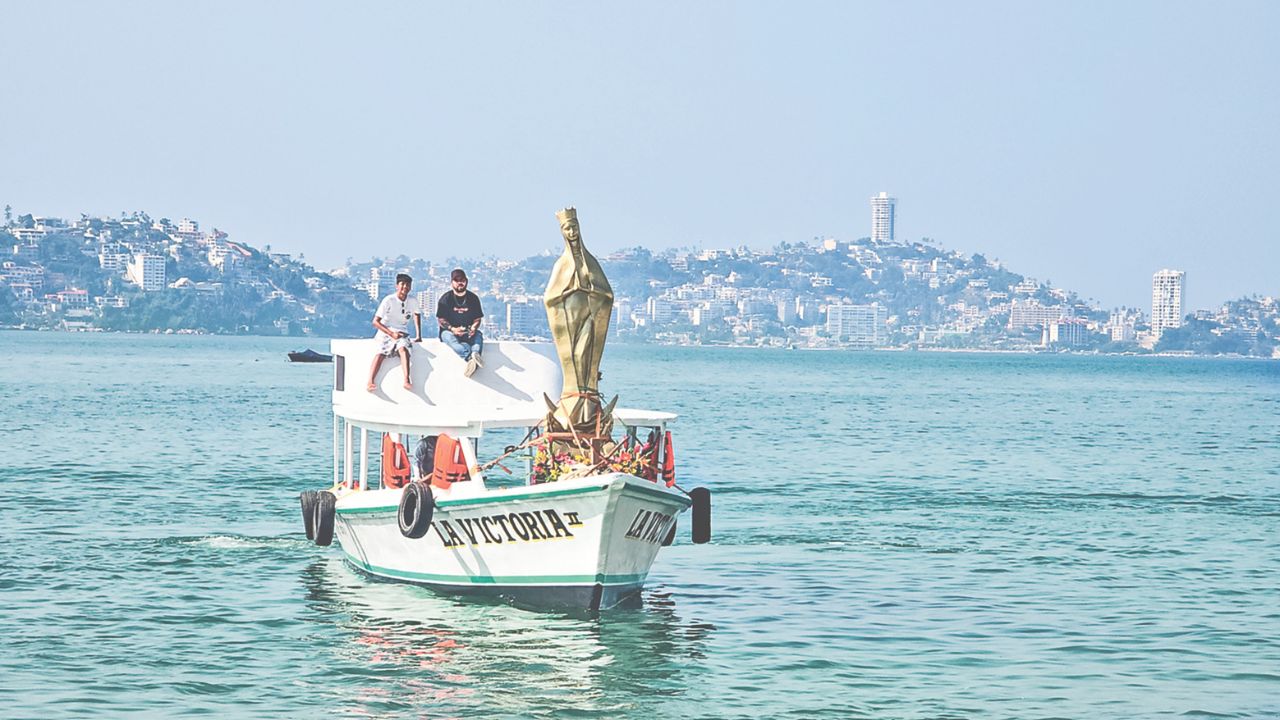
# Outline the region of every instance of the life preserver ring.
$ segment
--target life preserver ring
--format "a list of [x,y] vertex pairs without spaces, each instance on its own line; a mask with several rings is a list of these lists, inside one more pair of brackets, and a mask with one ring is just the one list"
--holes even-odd
[[437,438],[434,457],[434,465],[431,478],[431,485],[443,489],[448,489],[452,483],[466,481],[470,479],[464,453],[462,447],[462,441],[443,434]]
[[662,473],[662,477],[667,487],[671,487],[675,485],[676,480],[675,467],[675,453],[672,441],[672,436],[670,431],[666,431],[663,445],[664,449],[663,454]]
[[394,489],[403,487],[411,478],[412,470],[406,448],[400,443],[392,439],[392,435],[388,433],[383,435],[382,446],[382,487]]

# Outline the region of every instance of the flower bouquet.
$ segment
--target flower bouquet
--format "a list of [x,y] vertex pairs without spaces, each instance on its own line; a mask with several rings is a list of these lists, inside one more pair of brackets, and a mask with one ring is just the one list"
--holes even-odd
[[584,450],[571,452],[564,451],[552,452],[545,446],[539,447],[535,454],[532,469],[532,480],[534,484],[565,480],[597,473],[618,472],[643,477],[650,462],[649,453],[642,449],[632,449],[625,443],[596,466],[591,463],[589,451]]

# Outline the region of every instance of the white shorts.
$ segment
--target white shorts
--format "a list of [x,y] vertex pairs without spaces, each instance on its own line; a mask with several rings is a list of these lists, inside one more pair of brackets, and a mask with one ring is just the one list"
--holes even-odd
[[404,337],[396,338],[383,334],[381,336],[382,340],[380,348],[380,353],[387,356],[395,354],[402,348],[408,348],[412,343],[412,338],[407,335]]

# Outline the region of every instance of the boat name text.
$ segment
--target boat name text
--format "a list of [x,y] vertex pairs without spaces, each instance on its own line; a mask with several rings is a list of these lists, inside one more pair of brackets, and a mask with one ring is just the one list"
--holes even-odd
[[575,537],[569,528],[583,525],[577,512],[567,512],[562,515],[554,509],[545,509],[537,511],[525,511],[477,517],[467,517],[435,520],[430,524],[445,547],[486,544],[502,544],[508,542],[550,540]]
[[665,537],[668,529],[674,521],[674,516],[642,509],[638,511],[625,535],[626,538],[642,540],[649,543],[659,544]]

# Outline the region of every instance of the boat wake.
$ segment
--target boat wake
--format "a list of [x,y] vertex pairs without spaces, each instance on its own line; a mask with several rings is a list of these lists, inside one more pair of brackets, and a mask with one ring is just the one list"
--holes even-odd
[[297,546],[304,546],[308,544],[305,540],[286,537],[258,537],[229,534],[227,535],[210,535],[195,537],[174,538],[169,541],[177,544],[223,550],[267,549],[290,548]]

